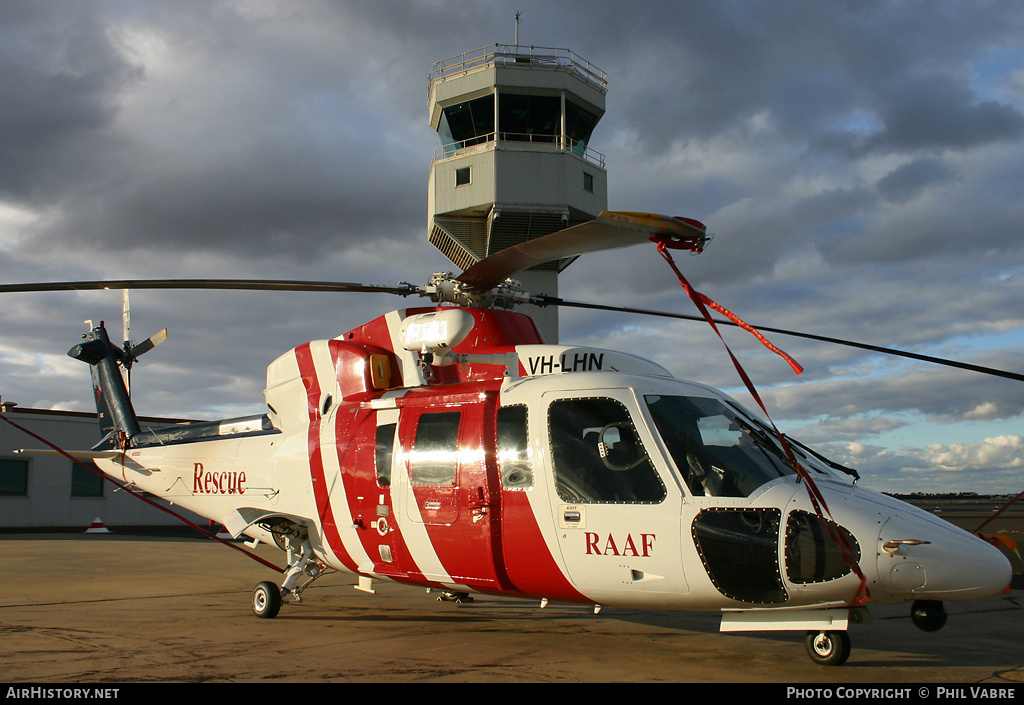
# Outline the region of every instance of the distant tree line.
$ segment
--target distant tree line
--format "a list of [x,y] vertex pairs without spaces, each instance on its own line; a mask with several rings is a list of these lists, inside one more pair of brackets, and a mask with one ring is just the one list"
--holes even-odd
[[914,492],[910,493],[883,493],[895,498],[902,499],[927,499],[931,500],[944,499],[976,499],[983,500],[1010,496],[1005,494],[980,494],[973,492],[940,492],[936,493],[924,492]]

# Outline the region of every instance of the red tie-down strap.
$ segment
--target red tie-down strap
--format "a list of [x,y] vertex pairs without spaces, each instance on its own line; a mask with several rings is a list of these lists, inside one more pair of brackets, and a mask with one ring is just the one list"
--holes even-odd
[[866,579],[857,562],[855,553],[842,533],[835,529],[838,524],[826,518],[825,514],[831,515],[826,502],[807,471],[798,462],[786,438],[775,425],[751,380],[729,347],[709,311],[708,306],[723,314],[740,327],[754,335],[761,343],[787,361],[796,374],[802,373],[803,369],[792,357],[772,344],[759,332],[730,311],[699,292],[695,291],[677,267],[668,249],[683,249],[658,235],[652,235],[651,240],[656,243],[658,251],[676,275],[681,285],[702,315],[719,337],[742,381],[770,423],[789,461],[806,488],[813,508],[825,526],[832,541],[840,550],[843,560],[860,581],[858,588],[849,604],[850,608],[861,605],[869,600],[869,591],[866,585]]

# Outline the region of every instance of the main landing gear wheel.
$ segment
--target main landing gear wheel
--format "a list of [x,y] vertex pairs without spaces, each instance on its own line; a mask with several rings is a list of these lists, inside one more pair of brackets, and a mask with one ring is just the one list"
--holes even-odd
[[473,602],[473,598],[468,593],[445,591],[437,599],[437,601],[450,601],[459,604]]
[[807,653],[814,662],[820,665],[833,666],[839,666],[846,662],[851,652],[851,641],[847,632],[843,631],[809,631],[806,636],[805,643]]
[[279,612],[282,602],[281,592],[279,587],[274,583],[269,581],[259,582],[254,589],[252,595],[252,608],[254,613],[257,617],[269,619],[275,617]]

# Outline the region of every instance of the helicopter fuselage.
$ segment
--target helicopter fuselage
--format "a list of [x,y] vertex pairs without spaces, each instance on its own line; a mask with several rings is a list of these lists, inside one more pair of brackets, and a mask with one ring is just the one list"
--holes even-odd
[[[370,580],[388,580],[457,593],[480,593],[616,607],[724,611],[723,629],[813,629],[832,624],[843,630],[855,597],[862,593],[873,603],[980,599],[998,593],[1010,583],[1010,566],[997,548],[904,502],[863,488],[808,456],[800,455],[806,477],[789,468],[776,440],[749,413],[716,389],[679,380],[655,363],[614,351],[543,344],[529,318],[510,312],[444,308],[394,312],[334,339],[312,342],[286,353],[268,368],[267,414],[169,431],[142,431],[120,457],[97,461],[107,473],[222,524],[233,534],[304,548],[323,565]],[[806,485],[812,480],[826,506],[813,503]]]

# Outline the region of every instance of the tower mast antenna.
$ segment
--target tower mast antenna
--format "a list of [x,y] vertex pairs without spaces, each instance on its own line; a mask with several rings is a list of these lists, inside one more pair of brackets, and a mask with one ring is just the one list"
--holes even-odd
[[514,42],[515,46],[519,46],[519,25],[521,21],[521,17],[522,11],[517,11],[515,15],[515,25]]

